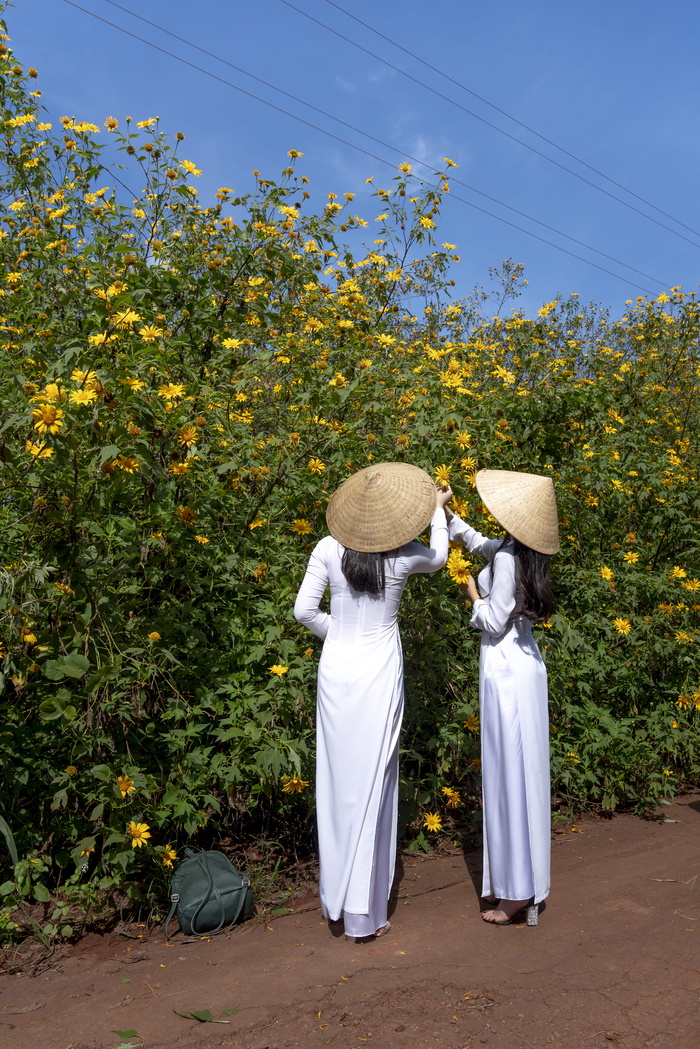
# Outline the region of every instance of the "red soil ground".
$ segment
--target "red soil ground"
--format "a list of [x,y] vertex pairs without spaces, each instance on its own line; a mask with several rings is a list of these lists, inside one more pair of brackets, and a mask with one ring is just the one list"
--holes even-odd
[[[553,891],[537,927],[492,928],[479,919],[479,856],[404,857],[390,935],[364,945],[334,937],[320,917],[317,899],[308,900],[293,913],[267,922],[256,920],[209,941],[163,943],[162,932],[141,940],[118,934],[85,937],[39,975],[0,976],[0,1043],[7,1049],[113,1049],[122,1041],[115,1031],[137,1030],[149,1049],[279,1049],[296,1046],[347,1049],[373,1044],[380,1049],[603,1049],[698,1049],[700,1045],[700,841],[700,795],[683,797],[663,811],[657,823],[622,814],[610,820],[588,819],[553,837]],[[237,1006],[225,1023],[201,1023],[177,1013],[208,1009],[214,1018]],[[139,1046],[141,1038],[123,1039]]]

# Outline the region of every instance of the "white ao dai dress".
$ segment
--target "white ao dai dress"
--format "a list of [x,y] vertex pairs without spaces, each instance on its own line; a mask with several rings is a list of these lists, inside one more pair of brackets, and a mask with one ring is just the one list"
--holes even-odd
[[528,619],[522,613],[522,594],[516,583],[514,544],[486,538],[454,514],[449,525],[449,539],[459,541],[470,551],[489,559],[489,564],[478,575],[478,588],[482,599],[475,601],[470,625],[481,631],[479,691],[481,734],[484,851],[482,895],[508,900],[534,899],[537,904],[549,894],[550,885],[551,816],[547,674]]
[[[325,641],[318,669],[316,798],[320,868],[320,896],[323,915],[333,920],[344,919],[346,935],[362,937],[372,935],[386,923],[388,900],[394,877],[397,830],[399,736],[403,712],[403,657],[397,622],[399,604],[408,577],[415,573],[430,573],[445,566],[447,555],[447,528],[444,510],[438,509],[432,519],[430,548],[413,541],[385,559],[386,586],[384,596],[359,593],[348,584],[340,565],[345,548],[329,535],[315,546],[294,607],[295,618]],[[327,585],[330,589],[330,614],[320,611],[319,605]]]

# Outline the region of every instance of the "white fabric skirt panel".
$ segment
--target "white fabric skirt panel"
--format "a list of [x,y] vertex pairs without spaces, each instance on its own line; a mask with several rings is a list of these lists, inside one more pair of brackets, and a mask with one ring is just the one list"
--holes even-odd
[[483,894],[511,900],[534,899],[538,903],[547,897],[550,888],[551,804],[549,754],[549,725],[546,670],[533,636],[530,622],[523,617],[511,623],[505,633],[496,639],[482,632],[480,663],[480,690],[484,839]]
[[[346,912],[367,916],[370,923],[375,920],[370,900],[388,900],[394,876],[397,827],[398,787],[397,765],[399,736],[403,712],[403,659],[398,630],[393,629],[371,643],[344,644],[327,637],[319,664],[317,703],[317,749],[316,788],[320,870],[320,895],[323,914],[336,921]],[[385,916],[371,932],[387,921]]]

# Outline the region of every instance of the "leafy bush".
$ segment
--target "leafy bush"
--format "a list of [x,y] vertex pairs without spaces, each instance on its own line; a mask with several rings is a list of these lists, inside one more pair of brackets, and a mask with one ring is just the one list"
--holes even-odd
[[[558,493],[563,545],[554,569],[560,608],[539,638],[550,671],[555,788],[570,805],[648,808],[698,776],[698,457],[697,443],[698,305],[677,288],[653,301],[637,299],[619,321],[573,297],[545,304],[533,320],[503,306],[518,295],[522,267],[504,262],[495,291],[454,301],[453,247],[432,241],[452,161],[431,185],[416,181],[403,164],[388,188],[373,188],[379,210],[369,248],[359,242],[367,221],[352,212],[352,194],[330,195],[321,214],[304,214],[308,193],[295,150],[278,183],[259,177],[247,196],[222,187],[211,204],[200,204],[194,181],[199,171],[153,121],[97,126],[67,118],[51,129],[31,92],[31,77],[5,49],[0,79],[3,136],[0,328],[2,332],[0,454],[2,713],[0,756],[5,836],[23,858],[7,868],[0,933],[16,933],[18,899],[45,904],[44,935],[70,935],[72,907],[97,911],[111,900],[161,893],[179,845],[192,838],[205,844],[225,834],[301,842],[308,833],[317,642],[298,628],[290,610],[310,549],[324,532],[326,499],[349,473],[373,461],[406,458],[453,482],[459,511],[482,530],[495,530],[474,492],[473,473],[484,466],[552,473]],[[408,699],[402,767],[402,814],[416,845],[428,844],[419,820],[426,809],[459,819],[478,799],[478,644],[453,581],[465,567],[455,553],[445,574],[411,581],[402,609]],[[114,183],[142,187],[132,203]],[[108,154],[124,162],[118,178],[105,162]]]

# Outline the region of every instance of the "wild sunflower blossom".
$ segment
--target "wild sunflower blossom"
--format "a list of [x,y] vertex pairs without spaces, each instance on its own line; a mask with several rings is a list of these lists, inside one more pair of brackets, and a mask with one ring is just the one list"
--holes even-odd
[[307,469],[311,472],[318,475],[325,471],[326,467],[324,463],[320,459],[316,458],[312,458],[308,460]]
[[149,825],[130,820],[127,826],[126,834],[132,839],[131,844],[134,849],[139,848],[146,844],[148,839],[151,837]]
[[459,805],[461,800],[459,792],[447,786],[441,788],[441,793],[445,796],[447,808],[457,808]]
[[442,829],[442,820],[438,813],[426,813],[423,820],[423,826],[430,832],[434,833]]
[[287,673],[289,669],[289,667],[279,664],[274,664],[268,668],[270,673],[276,676],[280,677]]
[[632,551],[627,551],[623,556],[623,561],[629,564],[636,564],[639,560],[639,553]]
[[199,438],[199,435],[195,426],[190,424],[181,427],[178,433],[178,443],[183,446],[189,448],[197,442]]
[[169,400],[176,400],[181,398],[184,396],[186,389],[184,385],[180,384],[167,383],[159,386],[157,392],[159,397]]
[[478,715],[471,713],[467,718],[464,723],[464,727],[471,732],[477,732],[479,729],[479,719]]
[[39,445],[35,444],[29,440],[27,440],[25,446],[25,451],[33,457],[36,458],[48,458],[54,455],[54,449],[42,443]]
[[619,617],[613,618],[613,625],[617,633],[622,635],[626,635],[630,633],[632,627],[631,622],[627,619]]
[[309,521],[304,518],[294,520],[291,526],[292,531],[299,535],[303,535],[311,533],[312,527]]
[[137,790],[133,779],[126,775],[117,776],[117,787],[123,798]]
[[450,471],[446,464],[443,464],[435,469],[434,478],[435,482],[444,485],[449,485],[450,481]]
[[69,396],[69,401],[74,404],[79,405],[89,405],[97,400],[97,392],[92,388],[85,387],[77,390],[70,391]]
[[64,413],[62,409],[56,408],[53,404],[43,403],[32,411],[32,415],[35,419],[34,428],[42,435],[48,432],[52,434],[59,434],[64,424]]
[[170,845],[167,845],[160,854],[160,860],[165,867],[172,868],[174,862],[177,858],[176,850]]
[[308,781],[304,781],[298,772],[294,777],[282,776],[282,792],[291,794],[292,793],[301,793],[305,787],[309,786]]

